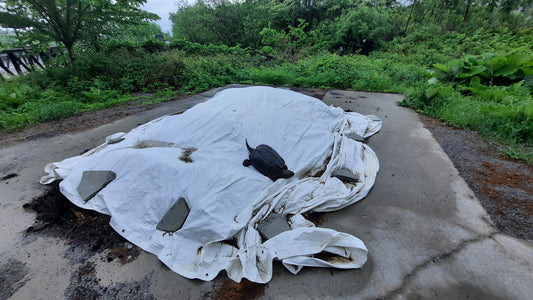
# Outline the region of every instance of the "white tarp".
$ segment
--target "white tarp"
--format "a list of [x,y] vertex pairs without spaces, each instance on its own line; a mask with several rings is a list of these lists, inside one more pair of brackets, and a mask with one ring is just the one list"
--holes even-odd
[[[345,112],[340,108],[328,106],[319,100],[293,91],[267,87],[249,87],[223,90],[206,102],[197,105],[182,114],[164,116],[140,126],[127,133],[117,133],[107,138],[105,143],[82,155],[47,165],[41,183],[46,184],[62,179],[60,186],[61,192],[71,201],[80,207],[111,215],[111,226],[120,234],[146,251],[156,254],[168,267],[185,277],[212,280],[223,269],[232,280],[240,281],[243,277],[258,283],[266,283],[272,278],[272,259],[279,259],[291,272],[296,273],[304,266],[347,268],[360,268],[367,260],[367,250],[363,242],[354,236],[329,229],[317,228],[300,214],[310,211],[322,212],[338,210],[356,202],[365,197],[374,183],[379,166],[375,153],[365,144],[345,137],[352,135],[368,137],[381,129],[381,121],[374,117]],[[244,167],[242,163],[249,155],[245,140],[253,147],[262,144],[270,145],[283,157],[289,169],[295,172],[294,177],[273,182],[251,167]],[[94,197],[85,203],[77,191],[83,172],[90,170],[109,170],[116,173],[116,178]],[[157,223],[181,196],[186,199],[190,212],[182,228],[171,235],[156,229]],[[256,225],[271,212],[292,216],[289,221],[291,229],[263,242]],[[334,171],[343,168],[359,176],[360,181],[350,184],[331,176]],[[316,254],[327,251],[332,259]],[[183,160],[184,152],[191,159],[187,162]]]

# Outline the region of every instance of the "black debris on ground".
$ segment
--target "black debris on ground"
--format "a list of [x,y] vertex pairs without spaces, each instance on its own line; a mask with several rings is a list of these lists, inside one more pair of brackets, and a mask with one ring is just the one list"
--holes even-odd
[[8,259],[7,262],[0,264],[0,299],[7,299],[19,290],[25,283],[24,277],[28,274],[28,269],[25,264],[17,260],[13,259]]
[[5,181],[7,180],[18,176],[19,175],[15,173],[11,173],[9,174],[8,174],[0,178],[0,181]]
[[[25,231],[27,235],[41,234],[66,240],[70,247],[70,251],[66,251],[66,257],[77,262],[82,262],[95,254],[108,250],[120,252],[121,258],[118,253],[115,257],[111,254],[112,259],[118,258],[123,262],[128,262],[136,258],[140,252],[139,248],[128,243],[127,240],[114,231],[109,224],[110,218],[109,216],[93,211],[83,209],[76,206],[60,193],[58,183],[49,186],[48,190],[42,195],[23,205],[25,209],[36,213],[36,222]],[[129,248],[124,246],[129,244]]]
[[94,264],[90,262],[86,262],[84,265],[80,266],[76,272],[74,272],[71,278],[70,284],[65,291],[65,298],[71,300],[85,300],[110,299],[150,300],[155,298],[150,291],[152,272],[139,281],[129,282],[117,282],[105,287],[101,285],[97,276]]
[[202,298],[204,299],[225,300],[225,299],[240,300],[257,299],[263,296],[268,284],[261,284],[250,281],[244,278],[241,282],[237,283],[232,280],[228,279],[223,282],[222,285],[215,285],[212,291],[205,293]]

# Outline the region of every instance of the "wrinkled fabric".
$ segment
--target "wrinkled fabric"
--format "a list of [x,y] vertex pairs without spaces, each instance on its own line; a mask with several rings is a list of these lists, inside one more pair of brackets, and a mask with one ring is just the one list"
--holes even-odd
[[[374,183],[379,167],[378,159],[368,145],[351,139],[346,136],[368,137],[379,131],[382,122],[375,117],[345,112],[340,108],[328,106],[319,100],[290,90],[267,87],[249,87],[223,90],[207,101],[197,105],[181,114],[164,116],[140,126],[127,133],[117,133],[107,137],[105,143],[84,154],[46,165],[41,183],[47,184],[60,179],[60,191],[71,201],[82,208],[95,210],[111,216],[110,224],[117,232],[146,251],[153,253],[172,270],[188,278],[211,280],[224,269],[232,280],[239,281],[243,278],[260,283],[267,283],[272,277],[272,260],[278,259],[295,275],[303,266],[347,268],[360,268],[367,260],[367,249],[361,240],[351,235],[330,229],[316,227],[301,215],[307,211],[323,212],[338,210],[364,198]],[[288,179],[279,179],[274,182],[251,167],[245,167],[242,163],[249,155],[245,140],[253,147],[266,143],[278,152],[295,175]],[[83,201],[77,191],[83,172],[90,170],[109,170],[116,173],[116,178],[87,202]],[[182,197],[186,199],[190,212],[182,228],[171,234],[156,229],[156,225],[177,200]],[[257,224],[272,212],[290,216],[289,222],[291,229],[264,241],[257,229]],[[346,169],[361,179],[356,182],[346,183],[331,175],[340,168]]]

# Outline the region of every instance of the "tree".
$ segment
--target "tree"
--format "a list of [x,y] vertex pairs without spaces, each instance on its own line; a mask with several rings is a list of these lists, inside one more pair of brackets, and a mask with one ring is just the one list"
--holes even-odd
[[117,37],[124,39],[142,42],[154,39],[154,36],[162,37],[165,35],[162,31],[160,26],[156,23],[150,23],[145,25],[131,25],[125,26],[121,28],[120,35]]
[[354,8],[345,10],[342,15],[336,18],[334,23],[331,23],[328,31],[333,33],[332,40],[334,48],[341,49],[346,53],[350,53],[359,52],[363,54],[368,54],[384,42],[390,40],[400,33],[399,22],[391,14],[390,9],[383,7],[376,7],[365,4],[361,4]]
[[157,15],[139,9],[140,5],[144,4],[147,0],[17,0],[5,0],[4,5],[4,11],[0,12],[0,25],[9,28],[21,29],[31,36],[37,39],[39,35],[47,36],[55,41],[64,45],[71,60],[75,60],[74,45],[78,42],[84,42],[94,44],[99,38],[114,35],[120,32],[120,27],[124,25],[144,24],[151,20],[160,19]]
[[176,13],[170,13],[170,18],[173,23],[173,34],[174,38],[183,39],[193,42],[207,44],[211,43],[216,44],[223,44],[232,46],[242,42],[244,34],[242,4],[237,2],[232,2],[228,0],[199,0],[193,5],[180,5]]

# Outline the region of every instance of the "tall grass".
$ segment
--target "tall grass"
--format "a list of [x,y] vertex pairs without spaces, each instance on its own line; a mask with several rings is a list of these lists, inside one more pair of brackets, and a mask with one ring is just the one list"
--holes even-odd
[[334,54],[325,53],[316,56],[308,57],[299,60],[295,63],[287,63],[275,66],[255,68],[249,68],[242,73],[242,77],[255,84],[263,84],[328,88],[339,88],[404,93],[411,93],[411,87],[424,78],[421,67],[406,63],[399,65],[388,59],[382,59],[374,60],[366,56],[358,55],[341,56]]
[[[449,73],[436,75],[438,70],[428,70],[428,66],[408,59],[400,59],[398,51],[375,53],[369,56],[322,53],[289,60],[264,61],[264,58],[237,47],[205,46],[180,42],[174,48],[166,46],[162,51],[149,51],[141,47],[113,47],[104,52],[81,55],[72,65],[59,58],[44,71],[36,72],[0,83],[0,130],[16,130],[41,122],[61,118],[86,111],[110,107],[133,100],[133,92],[158,93],[158,95],[144,102],[153,103],[175,98],[179,94],[188,94],[200,92],[230,83],[239,83],[310,87],[329,89],[333,88],[401,93],[407,96],[402,104],[434,117],[442,119],[455,126],[477,130],[489,138],[496,139],[509,145],[504,152],[526,160],[533,144],[533,105],[531,83],[516,75],[530,74],[531,59],[518,59],[523,65],[514,65],[513,69],[507,66],[503,73],[507,78],[478,73],[481,67],[491,66],[487,58],[512,64],[514,60],[511,55],[472,57],[435,66]],[[496,81],[507,85],[494,85]]]

